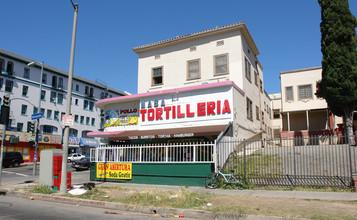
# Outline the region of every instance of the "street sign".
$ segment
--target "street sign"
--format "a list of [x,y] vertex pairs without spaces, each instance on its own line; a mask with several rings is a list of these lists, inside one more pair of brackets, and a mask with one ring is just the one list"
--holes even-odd
[[74,115],[62,115],[62,125],[65,126],[73,126],[74,122]]
[[31,116],[31,120],[39,119],[42,118],[42,112],[38,112],[40,113],[32,114]]

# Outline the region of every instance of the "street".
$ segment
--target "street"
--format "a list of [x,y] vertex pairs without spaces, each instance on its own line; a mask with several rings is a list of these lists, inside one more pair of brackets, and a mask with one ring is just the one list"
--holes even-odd
[[[67,204],[24,199],[6,196],[0,196],[0,207],[1,219],[10,220],[14,219],[18,220],[27,219],[25,220],[34,219],[38,220],[45,219],[50,219],[54,220],[59,219],[63,220],[67,219],[71,220],[76,219],[119,219],[123,220],[140,219],[157,219],[161,217],[154,215],[149,215],[137,213],[112,210],[105,209],[92,207],[78,206],[71,205]],[[175,218],[164,218],[167,219],[177,219]]]
[[[21,184],[34,182],[38,182],[39,180],[39,164],[37,167],[37,174],[34,178],[33,173],[33,164],[25,166],[21,166],[16,168],[9,167],[11,168],[3,168],[2,170],[1,183],[3,186],[14,184]],[[72,185],[86,183],[90,181],[89,178],[89,170],[77,171],[71,167],[71,163],[68,163],[67,171],[72,172]]]

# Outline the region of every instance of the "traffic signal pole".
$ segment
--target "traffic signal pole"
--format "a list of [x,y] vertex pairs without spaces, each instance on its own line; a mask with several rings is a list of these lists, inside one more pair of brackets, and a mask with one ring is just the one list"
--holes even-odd
[[9,103],[9,98],[11,98],[7,95],[6,94],[3,98],[3,104],[1,109],[0,124],[2,124],[3,128],[2,141],[1,146],[0,165],[0,186],[1,184],[2,169],[4,152],[4,147],[6,140],[6,130],[9,120],[9,114],[10,110]]

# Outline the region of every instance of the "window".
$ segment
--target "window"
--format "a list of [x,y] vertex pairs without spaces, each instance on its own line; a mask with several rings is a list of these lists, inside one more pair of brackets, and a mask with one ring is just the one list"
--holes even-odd
[[260,85],[260,92],[263,93],[263,83],[261,79],[259,79]]
[[59,121],[59,111],[55,111],[54,114],[54,120]]
[[6,80],[5,87],[5,91],[11,93],[12,93],[13,87],[13,81],[9,80]]
[[63,89],[64,88],[63,85],[63,78],[59,78],[58,81],[58,87],[59,89]]
[[311,83],[310,85],[306,85],[298,86],[299,92],[299,99],[311,99],[312,97],[312,88]]
[[92,111],[93,111],[94,107],[94,102],[89,102],[89,110]]
[[22,105],[21,110],[21,115],[26,116],[27,114],[27,105]]
[[199,59],[197,60],[187,61],[187,78],[188,80],[195,79],[199,79],[200,77],[200,61]]
[[214,66],[215,64],[214,73],[216,75],[227,74],[228,72],[228,55],[226,54],[224,55],[218,55],[214,57]]
[[23,130],[23,123],[17,123],[17,130],[18,132],[22,132]]
[[43,108],[41,108],[42,118],[46,117],[45,116],[45,109]]
[[38,109],[39,108],[35,107],[33,109],[33,114],[34,114],[38,113]]
[[78,137],[78,130],[70,128],[69,133],[69,137]]
[[64,94],[58,93],[57,98],[57,103],[59,104],[63,104],[63,95]]
[[65,113],[63,112],[61,112],[61,120],[60,118],[61,122],[64,114],[65,116]]
[[293,99],[293,91],[292,87],[287,87],[285,88],[286,92],[286,101],[292,101]]
[[23,77],[27,79],[31,78],[30,77],[30,69],[26,67],[24,69],[24,73]]
[[57,88],[57,76],[53,75],[55,76],[52,76],[52,86],[53,88]]
[[79,90],[79,85],[76,85],[75,90],[76,91],[78,92]]
[[56,102],[56,95],[57,97],[56,92],[51,92],[50,97],[50,102]]
[[257,71],[254,71],[254,73],[255,85],[259,86],[258,85],[258,75]]
[[264,103],[264,111],[267,111],[267,106],[265,100]]
[[52,119],[52,110],[48,109],[47,110],[47,119]]
[[90,118],[88,117],[86,117],[86,125],[90,126],[88,125],[90,125]]
[[7,67],[7,71],[5,71],[9,74],[7,75],[13,75],[13,69],[14,65],[13,62],[9,61],[8,60]]
[[44,101],[45,101],[46,93],[46,91],[42,90],[41,93],[41,100]]
[[251,65],[247,58],[245,58],[245,75],[249,82],[251,82]]
[[89,95],[89,87],[87,86],[85,86],[85,95]]
[[253,115],[252,111],[253,113],[252,106],[252,102],[247,96],[246,100],[247,116],[248,119],[253,120]]
[[74,120],[74,122],[78,123],[79,116],[77,115],[75,115]]
[[95,126],[95,118],[92,118],[91,121],[91,125],[94,126]]
[[152,86],[158,85],[162,85],[163,83],[163,68],[161,67],[156,67],[158,68],[153,68],[152,71]]
[[4,70],[4,67],[5,63],[4,59],[0,59],[0,74],[2,74]]
[[43,73],[42,79],[42,83],[47,84],[47,74],[45,73]]
[[50,134],[57,134],[57,129],[58,131],[57,127],[56,127],[49,125],[43,125],[43,133]]
[[81,116],[80,119],[80,124],[84,124],[84,116]]
[[0,78],[0,91],[2,89],[3,85],[3,80],[4,79]]
[[90,97],[94,97],[94,90],[91,86],[89,94]]
[[75,105],[79,106],[78,105],[78,99],[75,99]]
[[260,115],[260,111],[258,106],[256,106],[256,120],[260,120],[259,113]]
[[28,86],[26,86],[24,85],[22,89],[22,96],[27,96],[28,94]]
[[273,112],[273,118],[275,119],[279,119],[280,117],[280,110],[278,109],[274,109]]
[[265,123],[264,120],[264,111],[261,111],[262,123],[264,124]]
[[30,132],[31,122],[32,121],[28,121],[27,124],[27,132],[29,133]]
[[88,110],[89,102],[86,100],[84,100],[83,104],[83,108],[84,110]]

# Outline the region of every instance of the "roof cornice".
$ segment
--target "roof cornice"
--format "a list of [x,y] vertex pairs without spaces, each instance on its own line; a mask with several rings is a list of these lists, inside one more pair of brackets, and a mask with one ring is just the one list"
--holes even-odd
[[224,33],[228,32],[237,31],[237,30],[241,31],[245,39],[250,46],[252,50],[255,55],[259,55],[259,51],[249,31],[246,26],[244,21],[236,23],[220,27],[216,27],[212,29],[207,30],[177,37],[161,41],[155,43],[147,44],[142,46],[134,47],[132,50],[136,53],[141,53],[147,51],[180,43],[200,38]]
[[285,74],[293,73],[297,72],[308,71],[322,69],[322,67],[320,66],[316,67],[304,68],[300,69],[292,70],[280,72],[280,75]]

